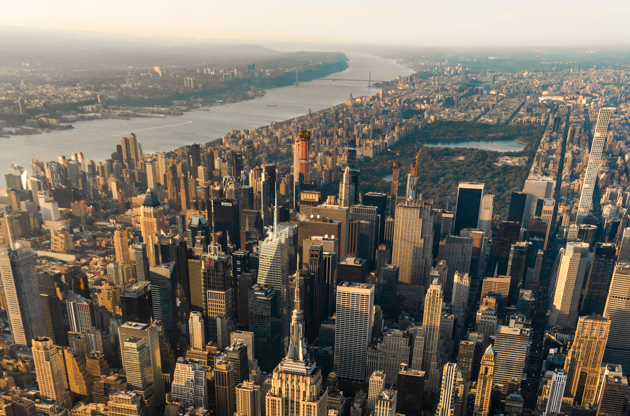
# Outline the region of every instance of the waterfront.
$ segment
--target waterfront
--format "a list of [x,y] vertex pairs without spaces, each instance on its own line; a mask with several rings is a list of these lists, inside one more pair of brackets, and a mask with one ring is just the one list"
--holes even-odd
[[465,148],[474,149],[504,153],[509,152],[521,152],[525,147],[525,145],[513,140],[495,140],[491,141],[468,141],[452,143],[426,143],[422,145],[425,147],[438,147],[461,148]]
[[6,171],[12,163],[19,164],[31,172],[30,161],[34,156],[43,161],[56,160],[59,155],[70,156],[72,152],[82,151],[85,158],[100,161],[110,158],[121,138],[132,132],[136,134],[144,152],[167,151],[187,144],[208,142],[220,138],[232,129],[251,129],[306,114],[310,111],[315,112],[344,102],[351,94],[355,97],[376,94],[380,89],[373,87],[369,89],[367,80],[371,71],[371,80],[392,80],[399,76],[410,75],[412,71],[390,60],[363,54],[348,54],[350,68],[325,78],[297,85],[268,90],[264,97],[213,107],[208,111],[197,110],[188,112],[183,115],[163,118],[136,118],[128,120],[112,119],[75,122],[73,129],[27,136],[23,135],[0,139],[3,151],[0,155],[0,166]]

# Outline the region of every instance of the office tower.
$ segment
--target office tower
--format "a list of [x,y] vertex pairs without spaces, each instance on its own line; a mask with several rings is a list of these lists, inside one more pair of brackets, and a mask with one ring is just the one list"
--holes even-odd
[[311,131],[301,130],[299,131],[298,154],[298,166],[294,170],[294,174],[299,183],[308,182],[310,181],[310,169],[311,169],[309,152],[310,132]]
[[196,360],[190,360],[180,357],[177,361],[170,393],[173,400],[181,402],[186,409],[191,406],[208,408],[207,385],[206,371]]
[[460,340],[457,359],[457,364],[463,376],[466,380],[473,380],[476,375],[478,375],[478,370],[483,350],[483,343],[481,339],[471,340]]
[[205,348],[205,328],[203,316],[201,312],[191,312],[188,323],[189,327],[190,347],[194,349],[201,350]]
[[553,373],[549,389],[547,404],[545,410],[545,415],[553,415],[561,412],[562,403],[563,403],[562,399],[565,393],[565,389],[567,380],[567,372],[563,369],[556,369]]
[[339,378],[351,381],[362,382],[365,378],[367,359],[367,349],[372,337],[372,331],[374,296],[374,286],[370,284],[342,282],[337,286],[336,306],[334,371]]
[[249,362],[247,350],[247,346],[244,344],[239,342],[235,342],[225,348],[225,355],[223,359],[232,363],[233,367],[234,381],[235,384],[240,384],[241,382],[249,380]]
[[148,280],[143,282],[139,282],[129,287],[120,294],[120,304],[123,320],[128,321],[147,323],[151,322],[152,312],[152,304],[150,284]]
[[[149,360],[147,366],[142,366],[143,373],[149,373],[142,376],[153,380],[153,391],[156,399],[154,405],[155,407],[159,407],[163,402],[165,395],[165,388],[162,376],[162,358],[161,353],[158,327],[156,323],[148,324],[133,322],[127,322],[118,327],[118,336],[121,341],[121,354],[123,365],[126,368],[124,364],[127,361],[137,367],[137,365],[134,361],[139,354],[146,354],[137,341],[130,345],[131,356],[127,359],[123,341],[132,338],[136,340],[143,339],[149,348]],[[126,369],[128,381],[130,386],[133,384],[129,379],[129,373]]]
[[628,386],[628,382],[627,377],[622,374],[622,366],[609,364],[605,368],[602,375],[597,400],[597,416],[614,416],[623,414],[623,409],[625,402],[625,397]]
[[93,380],[92,375],[86,370],[86,361],[83,355],[73,350],[64,347],[63,352],[68,383],[69,390],[73,393],[75,399],[90,401],[93,384]]
[[380,267],[380,275],[378,281],[375,303],[381,306],[384,314],[391,319],[393,319],[398,316],[397,296],[399,269],[397,266],[392,266],[387,264]]
[[390,193],[390,197],[389,216],[395,219],[395,213],[397,204],[398,194],[398,181],[399,177],[400,163],[397,157],[397,160],[393,162],[392,175],[392,179]]
[[246,352],[247,358],[249,365],[250,372],[258,366],[258,361],[254,358],[258,356],[255,353],[255,337],[254,332],[237,330],[230,333],[230,342],[232,346],[236,343],[246,345]]
[[454,275],[452,301],[452,312],[458,320],[460,325],[464,323],[465,316],[468,309],[468,301],[471,281],[468,273],[456,272]]
[[150,268],[149,279],[151,286],[153,313],[153,320],[162,322],[167,337],[171,342],[176,340],[177,309],[175,304],[177,296],[177,285],[175,273],[176,262],[171,262],[158,265]]
[[477,416],[488,416],[490,409],[491,399],[494,382],[495,353],[492,345],[489,345],[482,358],[480,369],[477,381],[477,392],[475,396],[475,409],[474,414]]
[[616,248],[614,244],[606,243],[596,243],[591,265],[587,279],[580,312],[580,315],[603,314],[609,290],[612,277],[615,269],[616,259]]
[[31,339],[47,335],[46,326],[43,309],[34,268],[33,252],[27,247],[9,247],[1,246],[0,251],[0,275],[2,279],[2,284],[13,341],[17,345],[31,347]]
[[606,352],[604,358],[606,362],[619,364],[624,368],[630,368],[630,346],[628,343],[630,336],[630,264],[626,263],[618,263],[615,267],[603,316],[610,320],[610,334],[606,348]]
[[55,200],[51,202],[48,191],[38,191],[38,198],[42,220],[43,222],[54,221],[60,221],[59,203]]
[[427,285],[433,260],[432,252],[433,242],[433,214],[431,204],[420,201],[413,202],[408,202],[397,207],[397,216],[394,227],[392,258],[392,265],[399,267],[399,282],[410,285]]
[[69,322],[71,331],[78,332],[85,332],[95,325],[94,305],[92,301],[84,298],[78,294],[68,293],[66,300],[66,304]]
[[149,280],[149,262],[146,245],[142,243],[134,244],[133,247],[135,262],[136,278],[137,282],[143,282]]
[[[144,244],[148,247],[153,247],[154,243],[156,240],[155,234],[165,229],[166,227],[163,210],[160,205],[160,203],[153,189],[149,188],[146,194],[140,210],[141,231]],[[154,251],[155,250],[149,249],[148,252],[150,266],[154,266],[156,262]]]
[[73,240],[65,220],[58,221],[52,222],[47,222],[47,226],[50,231],[50,242],[51,240],[50,250],[54,252],[63,253],[70,253],[74,248]]
[[622,235],[620,239],[618,257],[617,261],[621,263],[630,263],[630,227],[624,229]]
[[448,268],[447,271],[447,279],[444,289],[446,297],[450,299],[453,289],[453,279],[456,272],[460,272],[466,274],[470,272],[470,268],[472,256],[473,244],[473,240],[467,237],[453,236],[447,236],[446,239],[444,251],[444,259]]
[[261,393],[261,387],[249,381],[243,381],[242,383],[238,384],[235,391],[236,401],[236,413],[245,416],[262,416],[263,412]]
[[448,362],[443,369],[443,376],[441,382],[440,400],[438,406],[436,414],[438,416],[450,416],[454,415],[455,399],[457,394],[456,391],[456,380],[458,371],[457,364]]
[[518,242],[511,245],[506,277],[510,277],[510,286],[507,301],[507,305],[515,305],[518,299],[519,289],[525,285],[525,283],[529,250],[531,244],[527,242]]
[[[521,224],[517,222],[504,221],[499,224],[497,239],[495,247],[496,275],[506,275],[509,261],[509,257],[512,244],[514,244],[519,241],[520,236]],[[493,274],[494,269],[488,271]]]
[[512,379],[516,379],[520,383],[523,377],[523,372],[527,370],[525,366],[529,350],[531,330],[520,326],[516,318],[511,316],[509,326],[502,325],[498,327],[495,337],[494,349],[496,353],[494,373],[494,384],[501,384],[503,394],[507,392],[509,383]]
[[289,240],[288,229],[279,230],[277,224],[277,210],[276,208],[273,231],[265,240],[260,242],[259,249],[258,283],[272,287],[278,294],[279,303],[282,320],[281,336],[285,351],[288,345],[290,326],[290,300],[291,296],[289,292]]
[[377,398],[374,411],[374,416],[397,416],[397,390],[392,389],[388,389],[380,392]]
[[422,401],[424,392],[425,376],[425,372],[412,369],[405,363],[401,363],[397,378],[396,385],[398,391],[397,412],[409,416],[420,416],[422,412]]
[[495,293],[500,294],[503,299],[507,299],[509,294],[511,278],[502,276],[504,277],[488,277],[484,278],[482,282],[481,295],[481,299],[490,294]]
[[555,186],[555,181],[548,178],[544,178],[540,179],[526,179],[523,191],[526,197],[522,222],[523,228],[529,228],[530,218],[535,215],[538,199],[553,198]]
[[[306,240],[315,236],[320,237],[329,236],[325,238],[337,239],[341,242],[340,238],[342,230],[342,223],[338,221],[334,221],[330,218],[318,216],[314,216],[304,219],[298,220],[298,249],[304,254],[303,248]],[[303,263],[307,263],[309,259],[305,256],[302,257]],[[337,247],[338,252],[341,247]]]
[[156,379],[156,375],[151,371],[152,353],[150,346],[144,338],[130,337],[128,338],[121,338],[120,346],[121,346],[122,361],[129,388],[142,396],[147,406],[149,415],[152,416],[157,414],[158,403],[162,400],[156,393],[157,384],[161,381],[162,374],[159,374],[160,380]]
[[118,391],[111,393],[107,402],[108,416],[147,416],[147,411],[146,406],[141,395],[131,390],[127,391]]
[[32,340],[32,354],[40,392],[42,396],[55,400],[56,404],[67,409],[71,409],[72,400],[70,395],[66,388],[66,370],[62,353],[53,343],[51,339],[44,336],[38,336]]
[[549,325],[553,326],[568,327],[572,327],[576,325],[578,314],[578,305],[583,283],[589,260],[589,244],[581,242],[568,242],[565,249],[561,249],[559,254],[560,260],[556,281],[554,298],[550,308]]
[[249,299],[249,328],[254,334],[256,353],[256,357],[259,361],[260,368],[266,372],[271,372],[275,366],[279,363],[283,355],[284,347],[281,334],[282,318],[280,311],[280,295],[270,287],[256,283],[250,290]]
[[477,227],[476,227],[484,232],[486,237],[490,239],[492,235],[492,223],[493,211],[494,195],[487,194],[483,196],[481,203],[481,210],[479,216]]
[[115,251],[116,261],[120,262],[124,264],[130,264],[131,262],[129,251],[129,236],[128,231],[125,227],[125,229],[119,229],[115,230],[113,239]]
[[377,399],[379,395],[386,387],[386,375],[383,371],[377,370],[371,373],[369,380],[368,393],[366,404],[366,414],[370,414],[374,411]]
[[361,283],[365,283],[370,269],[366,260],[358,257],[347,257],[339,262],[337,266],[337,281],[345,281]]
[[217,319],[220,317],[228,319],[232,318],[234,314],[234,290],[232,286],[233,280],[231,262],[231,257],[223,252],[220,246],[213,241],[207,253],[203,253],[201,257],[201,276],[202,302],[204,310],[204,317],[207,321],[209,341],[218,342],[219,338],[220,330]]
[[424,302],[423,326],[424,334],[424,347],[422,363],[422,370],[428,374],[426,390],[437,393],[439,388],[441,360],[439,355],[438,346],[440,335],[440,329],[442,313],[443,291],[438,279],[434,279],[432,283],[427,291]]
[[[295,295],[295,308],[292,315],[290,341],[287,354],[273,371],[270,389],[266,397],[266,416],[282,416],[288,414],[296,416],[319,415],[325,414],[327,407],[327,391],[322,388],[322,375],[320,369],[308,354],[304,334],[304,326],[303,311],[301,311],[299,289]],[[373,300],[373,287],[371,295]]]
[[[208,211],[208,218],[212,219],[214,232],[221,233],[221,247],[224,252],[228,253],[227,243],[228,239],[237,247],[240,247],[240,233],[241,229],[240,224],[240,217],[238,200],[222,199],[212,199],[211,206]],[[210,211],[214,208],[214,212]]]
[[145,167],[147,178],[147,184],[149,188],[153,189],[157,189],[159,179],[156,165],[151,161],[147,161],[145,165]]
[[600,163],[602,158],[602,153],[607,136],[610,118],[615,108],[600,108],[591,146],[590,153],[582,187],[576,222],[580,224],[589,213],[593,204],[593,195]]
[[110,369],[105,357],[104,353],[99,351],[91,351],[86,358],[86,369],[88,373],[92,376],[93,380],[100,379],[101,376],[106,376],[110,374]]
[[409,333],[405,331],[394,329],[388,329],[385,333],[369,346],[367,355],[368,357],[368,365],[367,374],[371,373],[377,370],[384,372],[386,375],[386,384],[391,385],[395,383],[400,363],[405,363],[409,362],[412,340]]
[[565,396],[573,397],[576,404],[587,405],[595,402],[604,352],[612,325],[610,320],[597,315],[580,317],[574,339],[570,349],[564,367],[568,374],[566,383]]
[[522,222],[526,202],[527,194],[522,192],[512,192],[510,202],[508,216],[507,221],[518,222]]
[[457,204],[456,208],[453,235],[459,236],[461,228],[477,228],[483,199],[484,184],[460,183],[458,187]]

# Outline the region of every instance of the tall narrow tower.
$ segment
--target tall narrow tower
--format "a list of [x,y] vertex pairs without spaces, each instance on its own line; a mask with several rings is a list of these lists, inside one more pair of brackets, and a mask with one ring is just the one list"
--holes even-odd
[[440,336],[440,327],[442,314],[443,292],[438,279],[434,279],[426,293],[425,300],[423,322],[423,327],[425,335],[424,342],[424,348],[422,364],[422,370],[426,372],[429,376],[427,382],[426,390],[438,393],[439,389],[441,360],[438,349],[438,345]]
[[587,167],[583,183],[577,216],[577,223],[580,224],[589,213],[592,207],[594,190],[596,183],[599,166],[602,158],[602,154],[607,135],[611,115],[615,108],[602,108],[599,112],[592,143]]
[[303,130],[299,130],[299,167],[298,171],[300,176],[300,180],[304,182],[310,181],[310,166],[309,147],[310,139],[311,135],[309,131]]
[[475,401],[474,416],[488,416],[489,414],[494,375],[495,353],[492,345],[489,345],[482,358],[477,384],[477,393],[475,397]]
[[43,396],[55,400],[59,406],[69,409],[72,405],[72,401],[66,386],[66,376],[64,360],[61,351],[56,348],[50,338],[41,336],[34,339],[32,343],[32,349],[34,364],[40,391]]
[[397,202],[398,192],[398,181],[399,177],[400,163],[398,159],[398,153],[397,157],[393,164],[392,177],[391,190],[390,194],[391,194],[390,206],[389,215],[393,218],[395,218],[395,214]]
[[613,275],[603,316],[610,320],[610,335],[608,339],[608,343],[604,344],[606,348],[605,357],[606,362],[619,364],[625,369],[630,369],[630,346],[628,342],[630,338],[630,263],[617,263]]

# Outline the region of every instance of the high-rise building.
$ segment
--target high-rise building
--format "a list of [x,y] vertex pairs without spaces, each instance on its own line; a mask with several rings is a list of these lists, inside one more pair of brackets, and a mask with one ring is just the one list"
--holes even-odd
[[117,391],[110,394],[108,404],[108,416],[147,416],[147,410],[145,404],[141,395],[130,390],[128,391]]
[[76,332],[87,332],[90,328],[95,326],[95,315],[93,302],[77,294],[71,292],[67,295],[66,304],[67,312],[70,330]]
[[594,313],[602,315],[604,311],[612,277],[615,269],[616,259],[616,248],[614,244],[604,243],[596,243],[591,265],[587,279],[580,312],[581,315],[590,315]]
[[551,380],[545,413],[547,415],[551,415],[560,413],[563,402],[562,398],[564,398],[567,379],[567,372],[563,369],[556,369],[554,372]]
[[154,266],[150,268],[149,279],[151,286],[153,313],[153,319],[157,321],[161,321],[167,337],[170,341],[175,341],[176,337],[177,310],[176,303],[177,296],[176,265],[175,261]]
[[438,348],[442,313],[443,291],[438,279],[434,279],[426,294],[424,304],[423,326],[424,334],[424,347],[422,363],[422,370],[428,374],[428,379],[426,385],[426,390],[437,393],[439,389],[441,361]]
[[260,242],[259,251],[258,284],[267,285],[277,292],[282,321],[281,332],[281,336],[285,352],[288,345],[290,326],[290,311],[289,313],[291,295],[289,289],[289,260],[288,253],[289,237],[286,229],[282,231],[278,230],[277,219],[277,209],[276,209],[273,232],[263,241]]
[[134,244],[133,248],[134,252],[135,261],[136,277],[137,282],[143,282],[149,280],[149,261],[146,244],[141,243],[139,244]]
[[391,389],[380,391],[380,393],[376,401],[374,412],[374,416],[397,416],[397,398],[398,394],[397,390]]
[[[565,392],[565,396],[573,397],[576,403],[587,405],[595,402],[601,367],[605,349],[611,328],[611,321],[598,315],[580,317],[574,339],[565,363],[565,368],[568,374]],[[582,392],[579,398],[578,390]]]
[[[141,220],[141,231],[144,245],[145,243],[147,247],[153,247],[156,240],[155,235],[166,228],[163,210],[160,205],[160,203],[153,189],[149,188],[146,193],[145,198],[141,207],[140,222]],[[150,267],[156,265],[154,250],[148,250],[149,263]]]
[[[165,395],[165,390],[164,381],[162,377],[162,361],[158,325],[155,323],[149,324],[133,322],[127,322],[118,327],[119,338],[121,341],[121,354],[123,365],[126,370],[125,361],[138,368],[137,364],[134,360],[141,356],[144,360],[145,350],[137,341],[131,344],[128,349],[132,355],[127,360],[126,351],[122,341],[132,338],[137,340],[143,339],[145,345],[149,348],[148,351],[149,360],[147,366],[142,366],[142,372],[152,374],[143,374],[142,376],[152,380],[155,399],[153,406],[146,406],[153,410],[158,407],[163,403]],[[133,385],[129,378],[129,372],[126,369],[129,386]]]
[[[151,370],[152,352],[149,344],[144,338],[130,337],[125,339],[121,339],[121,347],[122,361],[129,387],[142,396],[147,406],[149,415],[152,416],[157,414],[158,401],[161,399],[156,396],[156,384],[160,382],[155,378],[155,374]],[[159,376],[161,381],[161,373]]]
[[618,263],[615,267],[603,316],[610,321],[610,333],[606,347],[604,358],[606,362],[619,364],[625,369],[630,368],[630,345],[627,343],[630,338],[630,263]]
[[66,387],[66,370],[62,353],[53,343],[51,339],[43,336],[39,336],[32,340],[32,354],[40,392],[42,396],[55,400],[56,404],[69,410],[72,405],[72,399]]
[[130,264],[131,262],[129,251],[129,236],[128,231],[125,227],[125,229],[119,229],[115,230],[113,239],[115,251],[116,261],[120,262],[124,264]]
[[282,317],[280,311],[280,295],[275,291],[271,287],[259,284],[252,285],[249,295],[249,329],[253,332],[254,336],[256,351],[256,357],[259,361],[260,368],[264,371],[271,372],[280,361],[284,350],[281,334]]
[[288,415],[299,416],[324,416],[327,412],[327,391],[322,387],[323,378],[320,369],[308,354],[304,334],[304,322],[299,293],[299,288],[295,296],[295,308],[292,315],[290,339],[287,355],[274,370],[271,381],[271,387],[266,397],[266,416],[284,416]]
[[400,162],[397,160],[393,162],[392,178],[390,194],[390,199],[389,216],[395,219],[395,213],[397,204],[398,194],[398,183],[400,166]]
[[628,382],[627,377],[622,374],[622,367],[618,365],[608,364],[605,368],[601,379],[597,401],[597,416],[614,416],[623,414],[623,408],[626,401],[625,396],[628,386]]
[[90,401],[93,387],[93,378],[86,368],[86,361],[84,356],[78,352],[67,348],[64,348],[63,352],[68,383],[69,390],[73,393],[75,399]]
[[594,134],[591,146],[590,153],[582,187],[576,222],[580,224],[589,213],[593,204],[593,195],[596,183],[600,163],[602,158],[602,154],[608,133],[610,118],[615,108],[601,108],[599,112]]
[[391,385],[395,384],[400,363],[408,363],[411,355],[411,346],[412,340],[408,332],[395,329],[388,329],[382,335],[369,346],[368,351],[368,374],[376,370],[383,371],[386,375],[386,381],[387,385]]
[[43,308],[34,267],[33,253],[29,248],[23,247],[10,248],[3,246],[0,250],[0,272],[7,311],[14,344],[31,347],[31,339],[47,335]]
[[214,383],[215,387],[216,411],[218,416],[233,416],[236,408],[234,374],[232,363],[219,358],[214,367],[215,379]]
[[474,414],[477,416],[488,416],[490,409],[492,390],[493,392],[494,380],[495,353],[492,345],[489,345],[482,358],[480,369],[477,381],[477,392],[475,396],[475,406]]
[[234,381],[236,385],[240,384],[241,382],[249,380],[249,360],[247,350],[247,346],[243,343],[237,341],[225,348],[224,355],[225,353],[224,360],[231,362],[234,370]]
[[459,236],[461,228],[477,228],[481,210],[484,188],[484,184],[464,183],[460,183],[458,187],[457,204],[456,208],[453,235]]
[[457,364],[450,362],[444,365],[443,374],[441,384],[440,400],[437,409],[436,416],[453,416],[455,411],[456,385],[456,380],[458,371]]
[[529,251],[531,244],[527,242],[518,242],[511,245],[506,276],[510,278],[510,286],[507,301],[507,305],[515,305],[518,300],[519,289],[526,283],[527,264]]
[[567,327],[571,327],[575,326],[578,316],[578,306],[584,279],[588,265],[589,259],[589,244],[581,242],[568,242],[565,249],[560,250],[559,256],[561,256],[556,281],[554,298],[550,308],[549,325],[554,326]]
[[[512,245],[519,241],[520,236],[521,224],[518,222],[504,221],[499,224],[497,239],[495,247],[496,275],[506,275],[509,261],[510,250]],[[492,275],[495,271],[494,269],[489,271]]]
[[483,196],[481,203],[481,210],[479,214],[479,218],[477,228],[483,231],[486,237],[489,239],[492,237],[492,223],[493,211],[494,195],[487,194]]
[[468,237],[454,236],[447,236],[444,249],[444,259],[448,268],[447,271],[447,279],[443,289],[448,299],[450,299],[453,288],[453,280],[456,272],[460,272],[466,274],[470,272],[471,261],[472,259],[473,239]]
[[422,412],[422,403],[424,391],[425,377],[425,372],[409,368],[406,363],[401,363],[396,383],[396,387],[398,391],[397,410],[398,412],[407,416],[420,416]]
[[470,290],[471,279],[468,273],[458,272],[454,274],[452,298],[452,312],[461,324],[465,318],[468,307],[468,302]]
[[522,379],[530,347],[531,329],[522,327],[519,323],[519,319],[511,316],[509,326],[502,325],[498,327],[495,337],[494,349],[496,353],[494,375],[494,383],[502,385],[501,389],[504,394],[508,391],[509,382],[514,379],[518,380],[519,384]]
[[630,263],[630,227],[626,227],[628,228],[624,228],[622,235],[620,239],[619,249],[617,261],[621,263]]
[[386,382],[386,375],[382,370],[373,371],[369,379],[368,390],[368,394],[366,404],[366,414],[370,414],[374,411],[377,399],[380,393],[387,387]]
[[173,400],[181,402],[186,408],[191,406],[208,408],[207,385],[206,371],[197,361],[187,359],[180,357],[177,361],[173,377],[173,381],[171,387],[171,395]]
[[236,398],[236,413],[245,416],[262,416],[263,412],[261,393],[261,387],[249,381],[245,381],[237,385],[235,392]]
[[191,312],[188,323],[189,327],[190,347],[194,349],[201,350],[205,348],[205,328],[203,316],[201,312]]
[[397,207],[397,215],[394,225],[394,230],[392,256],[392,265],[399,267],[399,282],[404,284],[427,285],[433,260],[432,250],[433,244],[433,214],[431,204],[420,201],[412,202],[408,202]]
[[367,359],[367,349],[372,337],[372,332],[374,297],[374,285],[371,284],[340,282],[337,288],[336,305],[334,370],[338,377],[345,380],[362,382],[365,378]]

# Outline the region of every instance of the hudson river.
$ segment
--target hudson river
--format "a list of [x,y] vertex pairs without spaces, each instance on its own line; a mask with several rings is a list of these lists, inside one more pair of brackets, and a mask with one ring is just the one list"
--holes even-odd
[[326,78],[291,86],[267,90],[264,97],[235,103],[211,107],[211,111],[195,110],[180,115],[163,118],[136,118],[128,120],[112,119],[82,121],[73,123],[74,129],[31,135],[21,135],[8,138],[0,138],[0,173],[5,174],[12,163],[20,165],[32,173],[30,161],[34,156],[45,162],[57,159],[60,154],[69,158],[72,152],[82,151],[86,160],[93,159],[96,163],[110,157],[122,137],[134,132],[145,153],[171,150],[191,143],[205,143],[222,137],[232,129],[251,129],[306,114],[309,109],[314,112],[342,103],[352,94],[354,97],[375,94],[380,90],[373,87],[368,89],[369,72],[373,81],[392,80],[399,76],[411,75],[412,71],[390,60],[359,54],[347,54],[349,68],[342,72],[333,74]]

